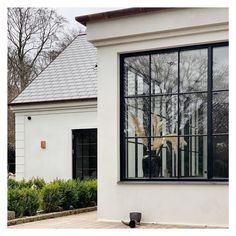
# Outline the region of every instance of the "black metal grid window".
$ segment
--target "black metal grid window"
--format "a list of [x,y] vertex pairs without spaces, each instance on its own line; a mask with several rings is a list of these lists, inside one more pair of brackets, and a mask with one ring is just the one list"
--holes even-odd
[[145,52],[120,55],[120,128],[121,180],[163,180],[224,181],[228,181],[228,43],[214,44]]

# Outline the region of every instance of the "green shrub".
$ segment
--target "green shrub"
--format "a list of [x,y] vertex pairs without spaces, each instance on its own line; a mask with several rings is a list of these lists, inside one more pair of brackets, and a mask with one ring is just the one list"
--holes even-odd
[[94,179],[92,180],[91,180],[87,183],[88,185],[90,201],[89,205],[90,204],[93,202],[96,204],[97,204],[97,181],[98,180]]
[[76,208],[80,208],[87,207],[93,205],[93,203],[94,201],[96,205],[97,199],[97,181],[95,180],[85,180],[81,181],[78,181],[77,184],[77,194],[78,196],[76,204]]
[[60,183],[58,182],[52,182],[48,184],[42,189],[42,194],[43,208],[45,212],[49,212],[60,211],[63,200],[62,192],[61,190]]
[[28,181],[24,179],[19,181],[18,181],[11,179],[8,180],[8,186],[10,189],[15,188],[23,189],[24,188],[33,188],[39,190],[43,188],[46,184],[46,183],[43,178],[40,178],[36,177],[38,178],[33,178],[29,180]]
[[29,187],[28,189],[24,188],[26,189],[21,189],[22,193],[23,191],[23,196],[22,203],[23,201],[24,210],[23,212],[24,216],[31,216],[36,215],[37,211],[39,207],[39,196],[38,192],[34,189],[30,189]]
[[24,207],[22,203],[22,197],[23,199],[22,191],[21,191],[18,189],[9,189],[8,192],[8,210],[13,211],[15,211],[16,217],[20,217],[23,216]]
[[8,189],[14,189],[19,188],[19,184],[16,180],[12,179],[8,179]]
[[27,188],[31,188],[33,184],[31,180],[27,181],[24,179],[19,181],[18,180],[19,187],[20,189]]
[[33,178],[31,179],[32,183],[32,187],[33,187],[38,190],[39,190],[43,189],[46,184],[46,183],[43,178]]
[[36,214],[39,207],[39,198],[38,193],[36,190],[28,188],[24,188],[20,189],[10,189],[8,192],[8,210],[10,210],[15,211],[16,215],[16,217],[27,216],[31,216]]
[[60,190],[62,195],[62,199],[61,206],[63,210],[69,210],[71,208],[75,208],[77,200],[77,185],[75,180],[69,180],[62,182],[60,185]]

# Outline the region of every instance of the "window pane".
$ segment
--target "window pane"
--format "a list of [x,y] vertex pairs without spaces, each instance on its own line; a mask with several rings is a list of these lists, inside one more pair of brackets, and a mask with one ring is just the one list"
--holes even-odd
[[173,177],[177,177],[178,175],[178,150],[177,146],[178,142],[178,138],[173,136],[165,136],[167,137],[157,138],[152,138],[151,141],[151,154],[150,152],[151,160],[151,176],[154,177],[166,177],[164,178]]
[[125,100],[125,135],[128,137],[132,137],[137,136],[141,137],[145,136],[149,136],[149,109],[149,98],[128,98],[126,99]]
[[138,57],[133,57],[125,58],[124,62],[125,64],[125,96],[140,95],[149,93],[149,76],[150,78],[149,71],[149,56],[136,56]]
[[125,153],[126,173],[126,177],[129,178],[138,178],[149,177],[149,165],[148,158],[146,141],[143,139],[139,138],[136,138],[132,139],[126,139],[125,142]]
[[228,89],[228,47],[216,47],[218,48],[213,48],[213,90]]
[[207,136],[192,136],[188,137],[180,137],[179,140],[180,159],[181,165],[180,170],[181,168],[181,176],[184,177],[202,177],[207,178]]
[[180,95],[179,98],[179,106],[180,112],[179,110],[180,126],[180,135],[185,135],[207,134],[207,94],[205,93],[198,93],[196,94],[190,94]]
[[187,51],[180,52],[180,92],[199,91],[207,91],[207,82],[208,62],[207,58],[208,53],[207,49],[203,49],[199,50],[195,50]]
[[228,178],[228,136],[214,136],[213,139],[213,158],[214,162],[213,167],[213,177],[224,178]]
[[151,86],[151,94],[156,94],[177,93],[178,89],[178,54],[177,52],[175,53],[160,54],[152,55],[151,58],[151,69],[152,73],[151,77],[152,81]]
[[153,97],[151,98],[152,120],[152,136],[159,136],[172,134],[173,135],[177,135],[177,131],[178,111],[178,99],[177,95],[171,95],[167,96],[159,96]]
[[228,108],[229,110],[228,92],[220,92],[216,93],[217,92],[213,93],[213,112],[212,116],[213,122],[213,133],[228,133],[228,117],[229,113]]

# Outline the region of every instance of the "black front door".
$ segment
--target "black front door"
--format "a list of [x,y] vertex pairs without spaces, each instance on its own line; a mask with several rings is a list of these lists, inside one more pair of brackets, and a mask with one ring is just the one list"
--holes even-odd
[[97,178],[97,129],[82,129],[78,130],[74,130],[72,131],[73,139],[73,178],[76,179],[78,178],[82,180],[82,179],[93,178]]

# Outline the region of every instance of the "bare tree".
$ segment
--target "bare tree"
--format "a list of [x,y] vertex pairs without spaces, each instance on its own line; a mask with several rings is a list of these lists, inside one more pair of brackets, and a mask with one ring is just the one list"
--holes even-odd
[[[67,22],[65,18],[57,14],[56,10],[45,8],[8,8],[8,101],[11,101],[15,97],[28,85],[30,81],[38,75],[70,42],[80,33],[80,29],[76,30],[68,30]],[[9,143],[14,144],[14,116],[10,110],[8,112],[8,139]]]
[[80,28],[76,29],[72,28],[73,29],[68,29],[67,31],[62,33],[60,40],[56,42],[55,47],[51,48],[51,50],[45,54],[44,60],[44,64],[46,60],[47,64],[48,63],[55,59],[74,39],[82,32]]
[[59,39],[60,34],[66,21],[63,17],[58,15],[55,10],[44,8],[8,8],[8,32],[9,48],[8,53],[9,85],[18,88],[18,93],[24,89],[29,82],[39,71],[37,64],[40,60],[41,57],[45,56],[45,53],[53,47]]

